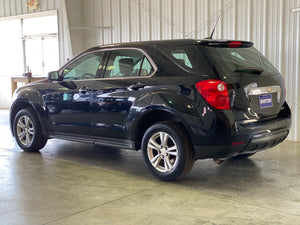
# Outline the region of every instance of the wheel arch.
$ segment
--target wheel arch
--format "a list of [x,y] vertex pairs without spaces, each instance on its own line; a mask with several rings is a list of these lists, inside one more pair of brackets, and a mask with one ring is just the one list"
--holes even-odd
[[44,111],[41,106],[38,106],[32,102],[27,99],[17,99],[12,105],[10,109],[9,122],[10,120],[10,129],[13,136],[14,136],[13,127],[14,118],[20,110],[27,108],[29,108],[33,109],[39,120],[43,134],[46,138],[48,136],[46,126],[43,119],[43,113]]
[[147,110],[149,111],[143,113],[138,119],[133,128],[133,133],[132,140],[134,140],[135,148],[135,150],[139,150],[141,147],[142,140],[145,133],[149,127],[156,123],[168,121],[169,122],[173,122],[177,124],[186,134],[189,139],[190,142],[192,143],[184,122],[180,117],[173,112],[171,112],[165,109],[158,109],[154,110]]

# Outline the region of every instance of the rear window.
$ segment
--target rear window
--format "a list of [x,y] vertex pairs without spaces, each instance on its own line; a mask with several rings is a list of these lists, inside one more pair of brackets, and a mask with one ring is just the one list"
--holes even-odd
[[245,48],[227,48],[211,47],[207,47],[209,50],[213,61],[216,66],[218,71],[221,69],[226,75],[226,76],[230,76],[231,74],[235,75],[248,74],[255,74],[268,75],[275,74],[279,73],[275,67],[257,50],[253,47]]
[[185,45],[181,46],[160,46],[159,50],[179,67],[187,72],[195,74],[202,74],[213,75],[215,74],[211,67],[209,65],[207,61],[198,47],[194,45]]

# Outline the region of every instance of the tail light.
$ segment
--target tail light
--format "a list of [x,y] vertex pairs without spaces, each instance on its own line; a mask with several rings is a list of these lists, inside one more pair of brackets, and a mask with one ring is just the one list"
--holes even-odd
[[207,80],[201,81],[195,84],[195,86],[198,91],[201,95],[206,101],[209,104],[213,107],[217,109],[230,109],[230,102],[227,84],[224,82],[220,80],[214,79],[211,79]]
[[229,41],[228,48],[239,48],[242,44],[242,42],[240,41],[231,41],[230,43]]

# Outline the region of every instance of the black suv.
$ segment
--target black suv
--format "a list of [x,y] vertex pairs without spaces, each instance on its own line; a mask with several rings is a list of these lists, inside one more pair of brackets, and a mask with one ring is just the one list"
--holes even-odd
[[220,161],[229,158],[244,158],[252,155],[258,151],[275,146],[287,137],[291,123],[291,113],[288,105],[285,101],[285,89],[282,77],[266,58],[254,48],[252,42],[223,40],[176,40],[127,43],[95,47],[82,52],[58,71],[50,72],[47,80],[33,83],[18,89],[15,93],[10,112],[10,123],[12,132],[19,146],[25,151],[31,152],[42,149],[50,137],[137,150],[142,149],[144,158],[151,172],[160,180],[173,180],[188,173],[197,159],[213,158]]

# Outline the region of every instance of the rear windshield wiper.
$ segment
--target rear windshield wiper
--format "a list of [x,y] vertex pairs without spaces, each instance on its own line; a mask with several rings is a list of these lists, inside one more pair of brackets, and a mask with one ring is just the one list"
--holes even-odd
[[258,68],[248,67],[250,68],[246,67],[241,67],[243,68],[238,68],[233,72],[245,73],[260,74],[265,70],[262,68]]

